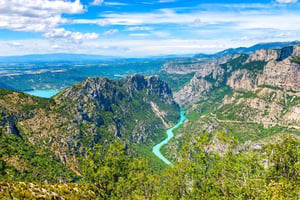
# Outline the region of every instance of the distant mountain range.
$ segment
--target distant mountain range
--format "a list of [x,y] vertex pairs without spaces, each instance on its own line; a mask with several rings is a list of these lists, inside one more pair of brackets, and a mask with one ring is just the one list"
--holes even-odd
[[260,43],[250,47],[246,47],[232,48],[227,49],[218,53],[209,55],[205,54],[197,54],[193,57],[199,58],[208,57],[220,57],[231,54],[243,53],[248,54],[253,53],[257,50],[264,49],[275,49],[284,47],[289,46],[300,44],[300,41],[292,41],[290,42],[280,42],[264,43]]
[[[79,63],[77,62],[98,61],[113,61],[121,59],[124,60],[135,60],[135,58],[129,58],[114,56],[93,55],[85,54],[75,54],[59,53],[54,54],[34,54],[30,55],[12,56],[0,56],[0,63],[16,63],[39,62],[74,62]],[[240,53],[252,53],[260,49],[277,48],[281,48],[287,46],[293,45],[300,44],[300,41],[294,41],[290,42],[282,42],[262,43],[249,47],[230,48],[215,54],[204,54],[202,53],[194,55],[195,58],[202,58],[219,57],[231,54]],[[139,59],[166,59],[180,57],[193,57],[193,54],[187,54],[183,55],[170,55],[154,56],[146,58],[136,58]]]

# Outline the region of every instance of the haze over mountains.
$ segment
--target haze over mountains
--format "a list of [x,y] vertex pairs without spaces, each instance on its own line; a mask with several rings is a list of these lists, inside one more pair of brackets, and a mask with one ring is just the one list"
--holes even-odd
[[[0,56],[0,63],[19,63],[50,62],[80,62],[107,61],[113,61],[121,59],[126,59],[126,57],[114,56],[93,55],[83,54],[76,54],[57,53],[53,54],[34,54],[30,55],[8,56]],[[268,48],[280,48],[286,46],[299,44],[299,41],[293,41],[291,42],[283,42],[263,43],[257,44],[250,47],[244,47],[227,49],[223,51],[212,54],[197,54],[193,57],[209,57],[224,56],[229,54],[242,53],[252,53],[259,49]],[[144,57],[149,59],[162,58],[167,58],[186,57],[186,55],[179,55],[173,54],[175,55],[164,55],[160,56]],[[188,57],[193,56],[191,53]],[[130,57],[133,59],[135,57]]]

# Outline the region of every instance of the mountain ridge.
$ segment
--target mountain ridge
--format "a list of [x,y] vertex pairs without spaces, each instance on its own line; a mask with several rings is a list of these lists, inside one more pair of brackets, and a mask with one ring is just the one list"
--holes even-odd
[[172,65],[168,66],[167,72],[174,73],[188,73],[190,68],[195,71],[194,77],[180,90],[173,95],[177,102],[186,108],[187,118],[187,122],[177,131],[179,133],[171,143],[167,145],[165,150],[171,159],[175,159],[183,137],[191,137],[196,133],[207,131],[212,134],[218,131],[224,131],[233,133],[242,142],[249,140],[256,141],[276,134],[291,133],[298,135],[300,134],[300,129],[299,125],[300,121],[299,109],[300,105],[300,67],[299,63],[300,45],[282,47],[281,49],[262,49],[250,54],[236,54],[229,56],[222,57],[219,59],[196,65],[191,64],[183,65],[178,69],[175,63],[172,70]]
[[99,143],[105,145],[114,141],[120,141],[127,146],[129,153],[134,155],[140,154],[139,150],[136,146],[143,146],[146,153],[149,148],[149,154],[151,153],[152,145],[165,135],[164,130],[176,122],[179,117],[179,107],[173,100],[172,92],[166,83],[162,81],[156,76],[145,77],[140,75],[133,75],[120,80],[115,81],[105,78],[89,78],[80,83],[70,87],[59,93],[51,99],[46,99],[35,97],[21,93],[8,90],[1,90],[2,96],[0,102],[1,115],[0,128],[2,136],[9,135],[14,135],[32,144],[52,151],[61,162],[69,167],[75,172],[79,171],[78,159],[86,154],[88,149]]

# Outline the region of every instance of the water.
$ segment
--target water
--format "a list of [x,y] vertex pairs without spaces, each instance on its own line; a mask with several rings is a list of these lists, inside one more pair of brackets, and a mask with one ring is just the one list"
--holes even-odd
[[181,110],[180,113],[180,120],[176,125],[171,128],[167,130],[167,138],[162,141],[154,146],[152,151],[153,151],[154,154],[164,162],[169,165],[173,164],[161,154],[160,150],[161,146],[165,145],[166,144],[174,137],[173,130],[177,128],[183,123],[185,119],[184,110]]
[[47,98],[50,98],[55,95],[60,91],[56,90],[33,90],[31,91],[25,91],[25,93],[35,96]]

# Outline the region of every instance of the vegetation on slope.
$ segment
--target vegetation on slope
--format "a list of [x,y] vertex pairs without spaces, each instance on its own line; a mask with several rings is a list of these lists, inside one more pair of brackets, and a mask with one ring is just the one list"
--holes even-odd
[[[47,184],[10,183],[1,183],[0,194],[4,199],[15,198],[28,198],[32,199],[43,198],[47,199],[61,197],[67,199],[170,199],[296,199],[300,197],[300,150],[300,140],[292,135],[285,135],[275,142],[264,145],[257,149],[240,149],[235,138],[223,132],[219,132],[213,137],[208,134],[201,134],[191,139],[186,142],[181,153],[181,161],[166,170],[160,175],[148,168],[149,163],[146,159],[129,157],[123,144],[117,143],[111,144],[109,149],[96,146],[88,152],[88,157],[82,160],[82,170],[83,178],[80,184],[72,184],[68,183],[63,185]],[[217,147],[223,147],[221,151],[216,151]]]
[[[0,134],[5,139],[6,137],[13,136],[19,140],[12,144],[18,146],[31,147],[38,146],[42,149],[46,149],[50,152],[53,152],[53,156],[66,166],[64,169],[70,169],[79,176],[80,166],[78,159],[86,156],[86,150],[97,144],[102,144],[106,146],[116,141],[121,141],[126,146],[128,153],[132,156],[142,156],[149,157],[151,161],[151,167],[161,171],[166,165],[160,160],[152,154],[152,147],[166,136],[165,129],[177,121],[179,116],[179,106],[174,102],[171,91],[167,84],[155,76],[149,77],[145,77],[141,75],[135,75],[116,81],[103,78],[90,78],[78,84],[68,88],[51,99],[46,99],[4,89],[0,89],[0,94],[3,96],[0,100]],[[4,153],[8,160],[22,160],[21,152],[16,152],[15,155],[6,155],[9,147],[3,145]],[[44,179],[50,179],[55,176],[59,177],[62,172],[58,170],[52,170],[50,166],[49,170],[58,172]],[[72,175],[63,175],[62,180],[72,179]],[[32,171],[35,167],[35,164],[28,164],[28,169]],[[31,153],[32,159],[40,159],[37,154]],[[25,179],[35,181],[34,177]],[[15,157],[21,157],[20,159],[12,159]],[[34,152],[34,148],[29,151]],[[57,181],[54,177],[52,181]]]
[[23,140],[19,137],[14,135],[10,135],[6,136],[2,135],[0,137],[0,176],[1,181],[15,181],[38,182],[44,181],[52,183],[69,182],[75,181],[80,178],[77,176],[58,160],[56,156],[51,151],[44,149],[38,147],[33,145],[28,142]]
[[178,91],[186,84],[191,80],[195,73],[185,74],[169,74],[165,72],[161,71],[158,75],[159,76],[161,80],[163,80],[168,83],[168,84],[174,93]]

